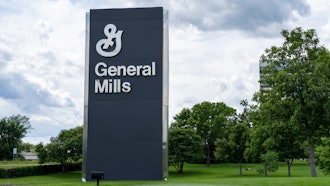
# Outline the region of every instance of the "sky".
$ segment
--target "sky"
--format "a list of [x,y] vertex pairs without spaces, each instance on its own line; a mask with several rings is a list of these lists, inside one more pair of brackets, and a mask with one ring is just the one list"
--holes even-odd
[[240,112],[242,109],[239,104],[241,100],[246,99],[250,101],[254,93],[259,90],[259,59],[265,49],[274,46],[280,46],[283,42],[280,32],[284,29],[289,30],[299,27],[306,29],[315,29],[322,45],[330,49],[330,0],[190,0],[172,0],[166,1],[154,0],[0,0],[0,1],[0,118],[20,114],[28,116],[33,129],[26,136],[22,141],[36,144],[40,142],[48,143],[50,138],[58,135],[61,130],[73,128],[83,124],[85,52],[86,13],[91,9],[120,8],[153,7],[165,7],[169,12],[169,120],[173,122],[173,117],[184,108],[190,108],[194,105],[206,101],[224,103]]

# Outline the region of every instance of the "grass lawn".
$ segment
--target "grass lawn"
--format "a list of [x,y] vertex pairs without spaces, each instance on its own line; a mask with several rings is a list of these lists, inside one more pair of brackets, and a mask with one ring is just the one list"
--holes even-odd
[[[257,174],[256,169],[260,167],[260,164],[247,164],[243,165],[243,176],[239,176],[239,169],[237,164],[221,164],[208,166],[192,164],[185,164],[184,173],[180,175],[176,173],[173,167],[170,167],[170,169],[168,181],[101,181],[99,185],[104,186],[109,185],[118,186],[146,185],[155,186],[173,185],[176,186],[203,186],[201,185],[209,186],[213,185],[224,186],[279,186],[283,185],[294,186],[321,186],[330,184],[330,177],[323,175],[319,169],[317,178],[310,178],[309,167],[307,162],[294,162],[291,173],[292,177],[287,177],[287,170],[286,165],[282,163],[279,170],[275,173],[269,173],[269,177],[265,177],[262,175]],[[47,186],[64,185],[79,185],[83,186],[96,185],[96,182],[81,183],[81,171],[76,171],[75,172],[61,173],[42,176],[35,176],[18,178],[0,179],[0,185],[42,185]],[[251,168],[251,170],[245,170],[245,168]]]
[[0,168],[4,168],[6,169],[14,167],[28,166],[32,166],[39,165],[37,160],[33,160],[35,161],[0,161]]

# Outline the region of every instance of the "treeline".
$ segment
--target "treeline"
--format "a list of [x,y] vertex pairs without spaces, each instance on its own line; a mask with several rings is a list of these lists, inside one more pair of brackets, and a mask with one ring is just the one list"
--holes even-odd
[[[278,168],[277,161],[286,161],[289,177],[291,173],[291,167],[295,159],[309,159],[311,176],[316,177],[316,165],[318,164],[325,174],[330,174],[330,53],[324,46],[320,46],[318,37],[314,29],[304,30],[300,28],[296,28],[291,31],[283,30],[281,34],[285,40],[280,47],[273,46],[265,51],[260,60],[265,66],[262,71],[260,82],[265,87],[256,92],[251,103],[246,100],[240,101],[244,111],[239,113],[233,108],[221,102],[206,102],[199,103],[189,108],[184,108],[176,115],[170,126],[168,135],[169,163],[177,168],[178,172],[182,174],[184,162],[195,163],[205,163],[209,165],[213,163],[236,162],[240,165],[240,174],[242,174],[242,163],[251,162],[263,162],[263,167],[258,170],[267,176],[267,172],[274,171]],[[38,154],[40,163],[51,162],[59,162],[64,172],[67,165],[81,161],[82,155],[82,126],[67,130],[62,130],[58,136],[50,138],[50,143],[45,145],[41,143],[34,147]],[[12,148],[22,144],[21,140],[31,128],[28,118],[24,116],[18,115],[0,120],[0,160],[11,159]]]
[[[23,144],[22,139],[32,128],[30,124],[29,117],[22,115],[12,115],[14,116],[2,118],[0,121],[0,160],[13,160],[14,156],[13,155],[13,149],[15,148],[19,150],[20,152],[25,151],[31,151],[33,147],[33,145],[28,143],[24,143]],[[18,157],[16,158],[22,158],[17,153]]]
[[83,126],[78,126],[71,129],[66,130],[62,130],[57,137],[50,137],[50,143],[46,144],[41,143],[37,144],[35,148],[38,155],[39,164],[43,164],[49,162],[55,162],[60,164],[62,168],[62,172],[66,172],[69,168],[77,164],[81,165],[82,161],[82,154],[83,132]]
[[[62,130],[56,137],[50,137],[50,143],[46,144],[40,143],[36,145],[28,143],[23,143],[22,139],[32,128],[28,116],[18,115],[12,115],[14,116],[2,118],[0,121],[0,160],[24,160],[24,158],[21,154],[21,152],[37,152],[38,156],[39,163],[42,164],[50,162],[54,163],[58,163],[61,167],[63,172],[67,170],[72,170],[72,167],[81,167],[82,157],[82,143],[83,127],[81,126],[66,130]],[[10,177],[14,175],[18,175],[25,174],[26,170],[32,170],[32,168],[16,168],[10,171],[6,175]],[[37,172],[45,167],[38,168],[37,167],[31,172]],[[17,149],[16,155],[14,156],[13,148]],[[55,166],[49,166],[52,167],[57,167]],[[4,174],[4,171],[1,172]]]
[[[276,159],[287,162],[288,176],[291,176],[291,167],[294,159],[309,158],[311,176],[316,177],[316,160],[322,170],[326,173],[330,173],[330,87],[330,53],[324,46],[320,46],[318,37],[314,29],[306,30],[297,27],[291,31],[284,30],[280,33],[284,39],[282,46],[266,49],[260,60],[265,66],[261,71],[260,84],[264,86],[254,96],[251,105],[245,100],[241,102],[244,109],[242,113],[237,114],[235,110],[222,103],[215,103],[205,102],[194,105],[191,109],[186,108],[176,115],[169,131],[169,159],[171,164],[176,166],[181,173],[184,162],[196,162],[204,158],[207,164],[213,161],[228,162],[237,162],[241,164],[245,162],[259,162],[263,161],[267,163],[260,171],[267,175],[267,171],[276,171]],[[195,148],[185,147],[195,144]],[[190,153],[183,149],[191,149]],[[180,141],[177,135],[181,135]]]

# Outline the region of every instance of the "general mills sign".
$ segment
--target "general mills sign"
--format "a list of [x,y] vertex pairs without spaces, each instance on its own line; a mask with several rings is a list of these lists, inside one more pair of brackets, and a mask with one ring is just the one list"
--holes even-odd
[[83,157],[83,179],[90,180],[92,171],[103,171],[105,180],[158,180],[167,178],[167,162],[168,86],[168,62],[167,19],[166,12],[161,8],[133,8],[131,9],[103,9],[91,10],[87,15],[85,93],[85,105]]

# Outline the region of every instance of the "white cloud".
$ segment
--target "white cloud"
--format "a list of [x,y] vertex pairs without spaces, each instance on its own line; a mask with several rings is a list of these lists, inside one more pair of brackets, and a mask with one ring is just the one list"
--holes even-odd
[[[9,104],[16,105],[12,112],[4,113],[0,115],[7,116],[10,114],[26,114],[31,117],[31,123],[34,129],[28,134],[36,137],[49,138],[52,136],[56,136],[61,129],[66,128],[71,128],[78,125],[82,125],[82,121],[84,73],[85,10],[78,7],[73,7],[69,1],[43,1],[39,2],[29,1],[23,1],[22,4],[17,4],[16,11],[11,14],[7,12],[7,17],[0,19],[1,23],[5,28],[0,33],[3,38],[0,42],[1,66],[0,84],[5,91],[0,92],[0,95],[4,101],[4,106]],[[37,119],[41,116],[46,119],[42,122]]]
[[[237,29],[256,34],[262,34],[269,35],[268,31],[260,33],[263,29],[275,24],[281,24],[291,19],[296,14],[303,16],[309,15],[310,7],[304,1],[298,0],[270,0],[266,1],[260,0],[247,0],[243,1],[235,0],[225,0],[219,1],[209,0],[199,1],[195,0],[193,1],[172,1],[171,7],[176,18],[174,23],[181,24],[190,24],[194,25],[200,29],[205,31],[214,30],[230,30]],[[259,29],[259,33],[255,32]]]

